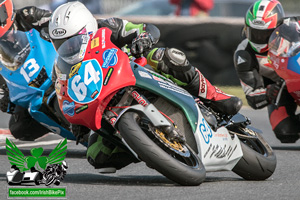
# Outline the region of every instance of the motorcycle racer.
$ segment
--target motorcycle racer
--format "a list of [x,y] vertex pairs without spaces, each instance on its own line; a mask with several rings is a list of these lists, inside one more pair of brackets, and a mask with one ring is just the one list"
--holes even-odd
[[[48,22],[52,13],[48,11],[37,8],[33,6],[25,7],[16,11],[11,0],[5,0],[0,3],[0,39],[3,41],[9,41],[13,44],[17,42],[17,38],[13,38],[15,30],[28,31],[33,28],[41,32],[43,28],[48,27]],[[19,106],[15,106],[10,102],[8,89],[5,83],[1,86],[2,90],[2,97],[0,100],[0,107],[1,111],[6,112],[12,114],[9,121],[9,129],[14,137],[21,140],[33,140],[49,132],[50,131],[41,125],[31,117],[27,110]],[[5,58],[1,54],[1,63]]]
[[[234,55],[234,64],[249,105],[254,109],[260,109],[267,106],[270,122],[273,130],[277,138],[283,143],[293,143],[298,140],[300,131],[299,120],[295,113],[297,106],[285,87],[277,106],[275,105],[276,99],[280,89],[281,83],[281,79],[270,66],[267,59],[267,54],[269,49],[268,42],[270,36],[277,26],[281,24],[285,16],[283,8],[280,2],[276,0],[258,0],[247,11],[245,18],[245,22],[244,33],[246,37],[238,46]],[[297,20],[296,16],[289,19],[292,20]]]
[[[112,30],[112,34],[111,39],[114,44],[120,48],[126,45],[130,48],[132,54],[137,57],[143,54],[147,57],[148,62],[156,71],[169,78],[187,90],[193,95],[199,97],[208,103],[216,111],[224,114],[233,115],[237,113],[243,104],[239,98],[226,94],[217,88],[211,85],[209,81],[194,67],[189,62],[183,52],[173,48],[152,48],[158,41],[160,36],[160,32],[157,27],[151,24],[134,24],[125,20],[114,18],[96,20],[84,5],[79,2],[71,2],[62,5],[54,11],[49,24],[49,32],[52,43],[58,52],[60,56],[57,61],[56,68],[56,72],[64,73],[64,71],[69,71],[70,67],[78,63],[83,59],[86,46],[83,41],[73,41],[69,48],[74,50],[74,55],[65,55],[64,52],[60,52],[59,47],[66,41],[75,36],[95,33],[100,27],[106,27]],[[89,145],[87,154],[88,160],[95,168],[112,167],[119,169],[131,163],[133,158],[127,161],[121,160],[126,156],[118,156],[118,153],[127,153],[118,147],[114,147],[110,142],[96,134],[91,134],[89,141]],[[76,47],[73,46],[76,42]]]

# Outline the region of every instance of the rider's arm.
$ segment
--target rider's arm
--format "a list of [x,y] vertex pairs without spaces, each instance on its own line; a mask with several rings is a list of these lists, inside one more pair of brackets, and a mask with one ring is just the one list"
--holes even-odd
[[30,7],[25,7],[16,11],[16,18],[18,29],[23,31],[27,31],[33,28],[34,28],[39,31],[41,31],[42,28],[47,28],[48,26],[51,15],[51,12],[47,10],[40,9],[34,6],[28,6]]
[[131,44],[134,39],[140,34],[145,32],[150,33],[153,39],[154,44],[158,42],[160,36],[160,32],[158,28],[155,25],[146,23],[138,24],[134,24],[125,20],[124,20],[117,18],[110,18],[106,19],[101,19],[97,21],[98,23],[98,27],[107,27],[112,30],[112,36],[111,38],[113,43],[117,45],[117,46],[121,48],[127,44]]
[[249,52],[244,49],[246,48],[241,48],[241,45],[246,45],[247,41],[243,41],[239,46],[234,55],[234,64],[239,78],[247,100],[248,104],[254,109],[259,109],[264,107],[268,105],[269,104],[266,99],[266,89],[264,86],[263,80],[262,76],[258,73],[258,64],[256,60],[251,56]]

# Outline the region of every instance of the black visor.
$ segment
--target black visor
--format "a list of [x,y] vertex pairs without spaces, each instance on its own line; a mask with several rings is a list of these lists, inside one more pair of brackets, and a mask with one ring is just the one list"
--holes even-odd
[[255,29],[248,26],[246,26],[246,32],[248,40],[256,44],[267,44],[270,36],[275,29],[269,29],[265,30]]

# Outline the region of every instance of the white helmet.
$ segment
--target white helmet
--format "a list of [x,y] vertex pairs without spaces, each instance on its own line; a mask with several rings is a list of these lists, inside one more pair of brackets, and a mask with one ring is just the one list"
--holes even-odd
[[79,33],[85,27],[89,34],[91,33],[95,33],[96,32],[98,28],[96,19],[94,18],[92,14],[81,2],[76,1],[74,2],[70,2],[62,5],[57,8],[53,13],[51,19],[49,23],[49,31],[51,39],[61,39],[70,37],[75,35]]
[[[98,29],[97,21],[92,14],[82,3],[76,1],[64,4],[58,7],[53,13],[51,19],[49,23],[49,32],[51,40],[55,48],[58,52],[62,59],[66,61],[67,63],[72,64],[79,62],[83,58],[86,46],[87,39],[90,35],[95,33]],[[69,44],[64,47],[60,52],[59,49],[63,43],[68,40]],[[63,53],[66,52],[66,48],[72,49],[75,52],[68,52],[68,55]],[[74,47],[69,48],[71,44]],[[75,37],[79,35],[81,37]]]

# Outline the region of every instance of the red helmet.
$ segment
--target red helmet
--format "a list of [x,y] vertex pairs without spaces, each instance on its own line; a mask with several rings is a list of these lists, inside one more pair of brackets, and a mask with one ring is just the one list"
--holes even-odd
[[0,37],[2,37],[10,28],[14,21],[15,15],[12,0],[0,0]]

